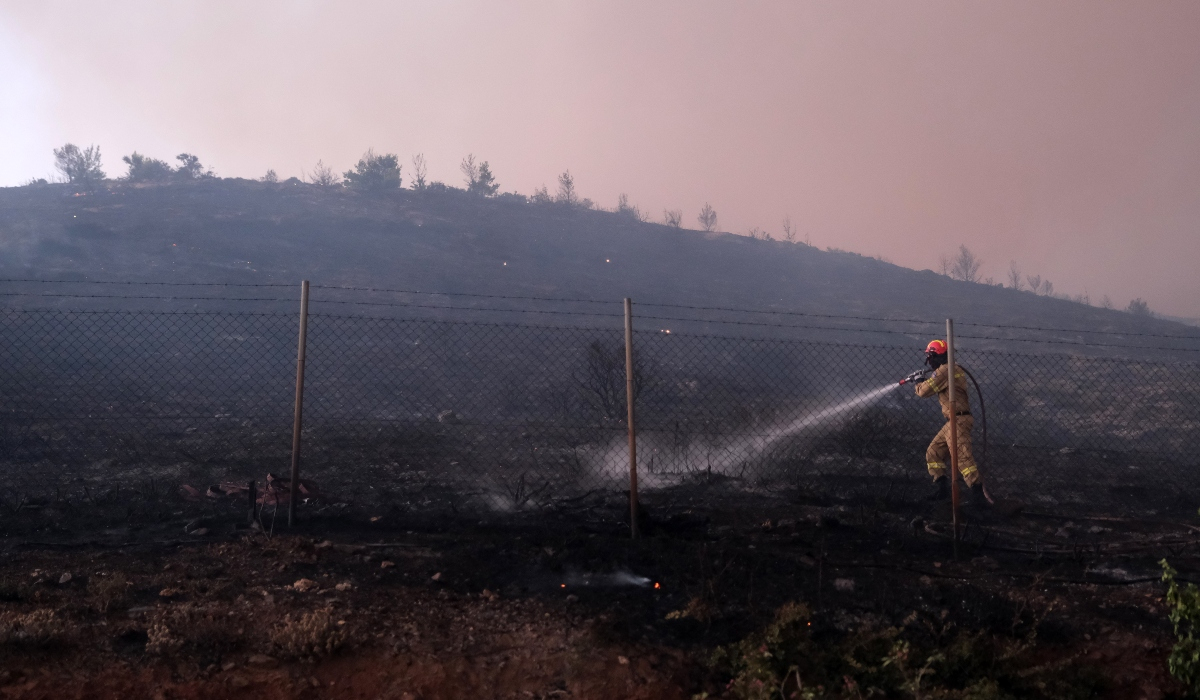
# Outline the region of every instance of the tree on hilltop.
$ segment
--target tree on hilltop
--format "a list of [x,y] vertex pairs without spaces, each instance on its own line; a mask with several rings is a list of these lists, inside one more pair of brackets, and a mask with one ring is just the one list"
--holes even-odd
[[192,154],[182,153],[175,157],[180,162],[180,166],[175,170],[176,176],[184,180],[196,180],[200,179],[215,178],[215,173],[210,169],[205,169],[198,157]]
[[422,191],[426,189],[427,185],[427,164],[423,153],[418,153],[412,158],[413,174],[410,180],[410,188],[416,191]]
[[332,168],[324,164],[322,160],[318,160],[318,162],[311,173],[308,177],[309,182],[320,187],[327,188],[335,187],[341,184],[338,180]]
[[101,168],[102,163],[100,150],[98,146],[92,145],[85,149],[81,149],[73,144],[67,143],[61,148],[52,150],[55,157],[55,167],[70,183],[79,184],[90,187],[94,186],[105,178],[105,174]]
[[618,200],[618,204],[616,209],[616,213],[626,216],[636,221],[643,222],[647,220],[646,214],[642,212],[638,206],[629,204],[628,196],[624,193],[620,193]]
[[949,276],[954,279],[967,282],[980,282],[979,271],[983,261],[964,245],[960,245],[959,252],[950,263],[949,270]]
[[366,192],[381,192],[399,189],[401,185],[401,167],[395,154],[375,155],[373,149],[369,149],[357,163],[354,169],[344,172],[345,186]]
[[717,214],[710,204],[706,203],[697,218],[703,230],[710,233],[716,229],[718,219]]
[[460,171],[463,173],[468,193],[487,197],[494,196],[497,192],[499,187],[487,161],[477,164],[473,154],[469,154],[460,164]]
[[129,182],[135,183],[144,182],[162,182],[170,180],[174,174],[174,170],[168,162],[158,159],[147,157],[135,151],[131,154],[121,159],[128,165],[128,172],[124,178]]
[[580,202],[575,186],[575,182],[573,177],[568,170],[557,177],[559,185],[555,201],[570,207],[578,206]]
[[496,181],[494,176],[487,161],[483,161],[480,165],[477,179],[473,185],[468,188],[468,192],[479,194],[486,197],[494,196],[499,190],[499,185]]

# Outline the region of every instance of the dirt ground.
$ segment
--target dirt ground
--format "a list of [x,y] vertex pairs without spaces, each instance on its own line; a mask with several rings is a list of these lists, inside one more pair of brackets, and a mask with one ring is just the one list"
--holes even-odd
[[[407,519],[398,513],[302,514],[297,526],[263,533],[233,507],[198,522],[166,515],[107,530],[88,530],[86,511],[36,507],[3,512],[0,572],[0,698],[690,698],[694,697],[1159,698],[1184,697],[1165,665],[1173,641],[1156,561],[1167,556],[1185,579],[1195,570],[1196,529],[1183,523],[1059,518],[1037,513],[972,515],[956,560],[945,506],[899,501],[862,504],[808,502],[799,494],[755,494],[712,483],[728,492],[721,510],[691,507],[689,501],[713,503],[712,491],[648,497],[644,538],[629,540],[624,495],[598,495],[556,509],[492,516]],[[793,667],[779,690],[763,684],[773,677],[756,654]]]

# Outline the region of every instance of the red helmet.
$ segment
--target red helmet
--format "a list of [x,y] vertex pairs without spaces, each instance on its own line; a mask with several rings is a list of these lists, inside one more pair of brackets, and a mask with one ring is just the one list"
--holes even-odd
[[926,354],[932,354],[941,355],[946,354],[948,350],[947,345],[943,340],[935,339],[928,344],[926,350]]

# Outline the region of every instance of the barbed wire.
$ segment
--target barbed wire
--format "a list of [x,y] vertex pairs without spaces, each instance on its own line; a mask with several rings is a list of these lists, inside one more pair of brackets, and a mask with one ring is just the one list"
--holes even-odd
[[[893,324],[897,323],[936,326],[942,322],[908,318],[894,318],[731,307],[689,305],[651,302],[636,302],[640,306],[726,313],[740,313],[872,322]],[[312,285],[312,289],[410,294],[565,303],[616,304],[616,300],[484,294],[456,292],[435,292],[389,288],[323,285]],[[312,303],[344,304],[370,306],[506,313],[525,313],[606,317],[623,317],[622,313],[610,313],[452,306],[309,298]],[[1200,335],[1187,335],[998,324],[962,321],[957,325],[965,327],[1041,332],[1200,341]],[[46,293],[2,292],[2,297],[81,298],[174,301],[296,302],[295,298],[237,297],[196,297]],[[0,282],[58,284],[150,285],[187,287],[296,287],[293,283],[221,283],[61,280],[41,280],[30,278],[7,278]],[[870,332],[910,335],[918,331],[899,331],[888,329],[862,329],[686,317],[636,315],[641,319],[835,331]],[[1100,347],[1126,347],[1135,349],[1192,350],[1188,348],[1160,348],[1151,346],[1090,344],[1072,341],[973,336],[978,339],[1086,345]]]
[[[939,325],[943,322],[922,319],[828,314],[782,310],[752,309],[737,307],[703,306],[639,301],[635,301],[636,306],[649,306],[659,308],[673,308],[697,311],[710,311],[732,313],[744,313],[852,320],[892,323],[905,323],[925,325]],[[569,303],[614,304],[619,301],[560,297],[544,297],[509,295],[496,295],[454,292],[435,292],[386,288],[314,285],[314,289],[416,294],[440,296],[455,296],[494,299],[506,299]],[[1139,333],[1085,329],[1076,329],[969,322],[962,322],[957,325],[963,326],[1025,330],[1044,332],[1079,333],[1117,335],[1135,337],[1153,337],[1179,339],[1200,340],[1200,335],[1182,335]],[[708,320],[704,319],[680,319],[685,320]]]
[[436,292],[387,288],[318,285],[311,285],[310,289],[320,289],[333,290],[412,294],[418,294],[438,296],[453,296],[492,299],[502,299],[572,303],[613,304],[621,303],[620,300],[604,300],[558,297],[544,297],[513,295],[503,295],[451,292]]
[[232,297],[203,296],[199,297],[125,295],[81,294],[51,294],[8,292],[0,292],[0,297],[66,298],[95,299],[148,300],[163,301],[264,301],[298,303],[298,298]]
[[50,280],[27,278],[0,278],[0,283],[32,283],[55,284],[85,284],[108,285],[137,285],[160,286],[212,286],[235,287],[298,287],[293,283],[228,283],[182,282],[127,281],[105,280]]
[[956,335],[956,338],[1008,342],[1020,342],[1059,345],[1069,345],[1094,348],[1144,349],[1177,352],[1200,352],[1200,348],[1178,348],[1142,345],[1126,345],[1093,343],[1073,341],[1026,338],[1006,338],[990,336]]

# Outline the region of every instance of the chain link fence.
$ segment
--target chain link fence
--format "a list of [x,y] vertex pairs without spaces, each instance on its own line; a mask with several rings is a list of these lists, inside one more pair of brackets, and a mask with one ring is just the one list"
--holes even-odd
[[[309,321],[301,472],[319,486],[324,507],[349,507],[371,512],[458,513],[535,511],[599,493],[618,494],[628,488],[624,335],[618,319],[559,325],[313,313]],[[185,483],[203,492],[210,483],[261,481],[268,472],[285,475],[289,467],[298,321],[295,313],[121,311],[12,308],[0,312],[0,486],[7,501],[46,497],[93,499],[125,489],[173,493]],[[719,506],[729,493],[770,495],[817,502],[872,502],[881,498],[914,500],[928,488],[923,450],[943,422],[937,405],[896,382],[922,363],[921,348],[655,330],[634,332],[639,474],[644,498],[670,493],[677,503]],[[983,391],[971,390],[976,452],[992,491],[1047,510],[1145,516],[1195,506],[1200,435],[1200,365],[1058,355],[1015,354],[962,348],[958,356]]]

